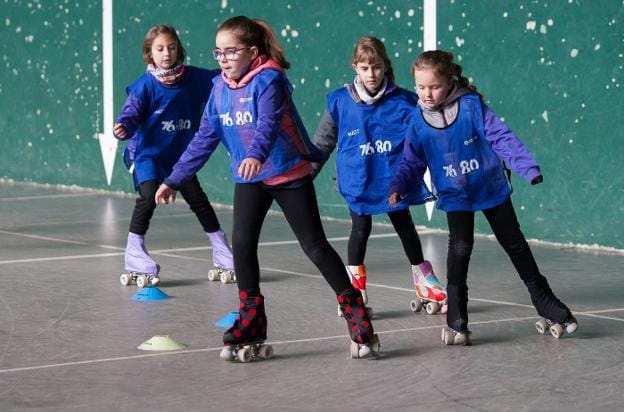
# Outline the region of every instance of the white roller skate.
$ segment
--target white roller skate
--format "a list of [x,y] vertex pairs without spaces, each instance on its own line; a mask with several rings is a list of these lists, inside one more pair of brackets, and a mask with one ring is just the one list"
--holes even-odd
[[353,341],[351,341],[350,351],[352,359],[375,359],[379,357],[380,347],[380,342],[377,334],[374,334],[370,341],[364,344],[360,344]]
[[447,313],[447,294],[446,289],[439,281],[435,275],[429,261],[425,261],[418,265],[412,265],[412,270],[414,286],[418,297],[410,302],[410,307],[413,312],[420,312],[424,306],[427,313],[431,315],[435,314],[439,312],[443,313]]
[[211,281],[220,281],[224,284],[235,283],[236,279],[233,262],[232,250],[223,230],[219,229],[218,231],[206,234],[212,244],[213,256],[212,256],[214,268],[208,271],[208,279]]
[[148,286],[154,286],[160,283],[159,273],[160,267],[152,258],[147,251],[145,244],[145,240],[143,235],[139,235],[129,232],[125,255],[125,266],[126,272],[121,274],[119,279],[121,284],[125,286],[135,283],[140,289]]
[[570,334],[574,333],[578,327],[578,323],[575,317],[573,315],[567,322],[561,323],[555,323],[548,319],[544,318],[540,318],[535,324],[535,326],[538,332],[543,335],[549,330],[551,334],[554,338],[558,339],[564,335],[565,333]]
[[472,331],[467,330],[463,332],[458,332],[448,327],[444,327],[441,334],[442,342],[446,345],[455,345],[472,346]]
[[270,359],[273,355],[273,347],[262,342],[252,343],[229,345],[224,346],[220,354],[220,359],[227,361],[232,361],[237,360],[244,363],[259,359]]
[[[360,291],[361,293],[364,305],[367,305],[368,301],[366,290],[366,268],[364,264],[360,265],[352,265],[346,266],[347,272],[349,276],[351,283],[355,289]],[[372,318],[373,316],[373,309],[367,306],[366,309],[369,317]],[[343,314],[339,306],[338,307],[337,313],[339,317],[343,317]]]
[[160,283],[160,279],[158,275],[154,275],[137,272],[129,272],[127,273],[122,273],[120,276],[120,283],[125,286],[128,286],[134,283],[140,288],[151,286],[155,286]]

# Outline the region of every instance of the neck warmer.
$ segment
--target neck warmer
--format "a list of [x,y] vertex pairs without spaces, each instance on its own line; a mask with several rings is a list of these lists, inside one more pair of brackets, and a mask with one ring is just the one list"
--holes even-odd
[[359,76],[360,75],[356,75],[353,82],[354,87],[357,94],[361,101],[368,105],[372,105],[382,98],[386,90],[388,83],[387,79],[385,76],[378,92],[373,96],[370,95],[363,84]]
[[420,100],[417,101],[427,122],[433,126],[439,128],[444,128],[451,124],[456,118],[458,114],[458,101],[460,97],[471,92],[468,88],[462,87],[455,83],[444,101],[439,105],[435,107],[431,107]]
[[253,78],[258,73],[266,69],[274,69],[284,73],[284,69],[274,60],[270,59],[265,55],[261,55],[252,61],[246,74],[245,74],[238,80],[234,80],[227,77],[223,71],[221,73],[222,78],[231,89],[237,89],[246,86]]
[[184,72],[185,68],[183,64],[178,65],[170,69],[162,69],[150,63],[147,67],[147,72],[154,76],[156,79],[165,84],[174,84],[179,81]]

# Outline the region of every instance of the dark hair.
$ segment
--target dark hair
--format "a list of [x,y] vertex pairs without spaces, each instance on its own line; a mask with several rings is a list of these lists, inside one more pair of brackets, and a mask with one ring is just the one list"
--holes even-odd
[[249,47],[257,47],[259,55],[266,55],[271,59],[275,60],[282,68],[286,69],[290,68],[290,64],[285,58],[284,51],[270,26],[266,21],[259,19],[251,19],[245,16],[237,16],[227,20],[218,28],[217,33],[224,31],[231,31],[239,40],[242,43]]
[[152,64],[153,62],[151,52],[152,44],[157,36],[163,34],[167,35],[174,39],[177,45],[177,59],[175,63],[176,66],[184,62],[186,57],[186,53],[184,47],[183,47],[174,27],[170,25],[156,25],[149,29],[145,37],[143,44],[143,59],[146,64]]
[[465,87],[482,97],[475,86],[471,84],[468,79],[462,75],[463,67],[453,62],[453,54],[450,52],[439,50],[435,50],[433,51],[427,51],[418,55],[411,68],[411,74],[414,75],[414,72],[418,70],[429,69],[433,70],[438,75],[446,78],[457,83],[460,87]]
[[370,63],[371,61],[379,59],[383,61],[386,70],[385,74],[390,81],[394,82],[394,76],[392,64],[387,54],[385,46],[381,40],[371,36],[364,36],[359,39],[356,44],[353,53],[352,60],[352,64],[356,65],[357,63],[364,62]]

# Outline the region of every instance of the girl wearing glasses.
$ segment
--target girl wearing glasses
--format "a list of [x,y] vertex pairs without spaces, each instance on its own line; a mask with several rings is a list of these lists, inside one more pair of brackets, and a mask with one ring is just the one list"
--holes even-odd
[[283,50],[270,26],[262,20],[238,16],[225,21],[216,32],[216,48],[213,54],[222,69],[221,76],[217,77],[198,132],[156,194],[156,203],[168,203],[175,200],[176,191],[204,165],[221,140],[231,155],[231,170],[235,184],[234,195],[234,218],[232,239],[240,302],[239,314],[233,326],[225,332],[221,358],[227,360],[238,358],[244,361],[249,350],[242,345],[250,345],[253,356],[268,357],[267,346],[262,345],[267,335],[267,321],[263,296],[260,290],[260,275],[257,251],[260,233],[265,216],[274,200],[278,203],[305,253],[317,267],[334,291],[346,318],[352,341],[351,355],[356,358],[377,356],[379,343],[363,303],[361,293],[351,285],[341,258],[328,242],[322,228],[316,196],[311,176],[312,168],[310,161],[316,159],[319,153],[311,143],[292,100],[292,87],[285,74],[290,65],[285,58]]
[[[125,254],[125,272],[120,279],[125,286],[135,280],[139,287],[158,284],[160,267],[148,253],[145,244],[145,236],[156,206],[154,198],[158,186],[172,170],[173,166],[187,147],[199,125],[202,109],[208,98],[212,85],[212,79],[218,74],[218,70],[208,70],[184,65],[185,51],[174,28],[168,25],[158,25],[149,29],[143,43],[143,60],[148,65],[146,72],[126,88],[128,96],[113,130],[115,137],[121,140],[129,140],[123,157],[132,174],[139,193],[131,219]],[[233,276],[233,260],[230,246],[213,209],[196,176],[192,174],[179,190],[197,217],[213,248],[213,263],[225,280]]]

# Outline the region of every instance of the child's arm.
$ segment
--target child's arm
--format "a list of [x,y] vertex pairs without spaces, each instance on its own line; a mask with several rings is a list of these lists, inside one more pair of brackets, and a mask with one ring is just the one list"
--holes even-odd
[[315,146],[319,148],[323,155],[323,159],[319,162],[312,163],[313,175],[316,176],[326,162],[337,145],[338,137],[338,127],[326,108],[325,109],[315,133],[313,141]]
[[388,200],[391,206],[395,207],[399,200],[401,200],[408,191],[407,187],[411,184],[417,184],[422,179],[427,167],[426,163],[422,159],[422,155],[414,147],[407,137],[404,142],[403,157],[397,169],[396,173],[389,186],[388,193],[390,194]]
[[143,101],[134,94],[130,93],[113,128],[114,135],[117,139],[124,140],[131,138],[139,127],[143,119],[144,107]]
[[278,134],[276,133],[280,126],[280,122],[286,109],[286,102],[284,86],[273,80],[259,96],[257,102],[257,117],[255,133],[247,152],[246,157],[256,159],[261,165],[265,162],[269,155],[272,144]]
[[214,126],[211,121],[211,117],[209,113],[209,106],[207,106],[202,117],[199,128],[183,154],[174,166],[171,174],[165,179],[164,184],[173,189],[177,190],[185,182],[193,176],[202,168],[216,148],[220,140]]
[[526,147],[520,140],[496,114],[488,107],[482,103],[484,118],[484,130],[486,138],[495,152],[513,171],[532,184],[536,184],[542,181],[540,169],[536,160]]

